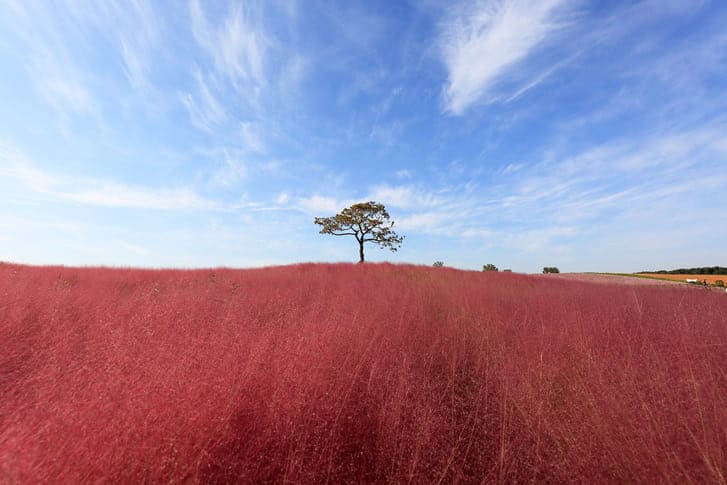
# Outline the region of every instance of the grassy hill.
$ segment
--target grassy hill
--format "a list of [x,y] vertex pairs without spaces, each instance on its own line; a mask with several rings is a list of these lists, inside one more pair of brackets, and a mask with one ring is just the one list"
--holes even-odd
[[534,481],[539,482],[721,482],[727,474],[727,297],[680,286],[625,286],[512,274],[382,264],[342,265],[309,264],[253,270],[216,269],[191,271],[41,267],[0,264],[0,479],[11,483],[64,482],[336,482]]

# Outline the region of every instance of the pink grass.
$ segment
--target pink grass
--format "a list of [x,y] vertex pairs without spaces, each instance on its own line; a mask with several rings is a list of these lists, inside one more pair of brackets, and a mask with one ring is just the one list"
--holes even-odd
[[727,474],[727,295],[674,286],[625,286],[525,276],[394,265],[303,265],[255,270],[168,271],[32,267],[0,263],[0,482],[286,482],[563,482],[724,482]]

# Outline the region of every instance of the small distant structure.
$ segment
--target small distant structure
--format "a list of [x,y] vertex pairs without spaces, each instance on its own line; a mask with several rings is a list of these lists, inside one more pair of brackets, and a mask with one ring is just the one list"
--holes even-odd
[[512,270],[510,269],[503,269],[503,272],[512,272]]
[[685,281],[690,284],[696,284],[700,283],[699,279],[691,278],[687,278]]

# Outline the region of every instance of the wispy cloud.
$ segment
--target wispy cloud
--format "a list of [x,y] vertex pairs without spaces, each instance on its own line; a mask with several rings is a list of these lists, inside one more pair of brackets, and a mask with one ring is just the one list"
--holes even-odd
[[186,108],[194,125],[199,128],[207,131],[211,131],[219,124],[227,120],[228,117],[225,109],[213,94],[201,71],[197,68],[195,71],[194,76],[196,82],[198,95],[196,96],[189,92],[184,92],[180,93],[180,99]]
[[254,91],[267,84],[265,73],[267,39],[260,24],[259,12],[253,11],[254,6],[248,3],[241,4],[231,7],[223,21],[218,25],[211,25],[203,9],[198,0],[191,0],[189,6],[192,23],[192,31],[197,42],[208,54],[213,59],[215,68],[241,89]]
[[153,4],[139,0],[133,0],[120,3],[108,2],[108,13],[99,23],[101,27],[107,31],[108,35],[115,35],[123,63],[124,73],[129,83],[136,89],[147,89],[151,86],[150,75],[153,69],[154,51],[164,25],[162,20],[154,10]]
[[[458,116],[474,103],[492,96],[491,88],[516,65],[526,59],[533,51],[546,42],[553,32],[563,25],[562,11],[572,3],[568,0],[543,0],[539,1],[517,0],[494,0],[490,1],[472,1],[460,6],[451,17],[445,20],[440,39],[443,59],[448,71],[448,81],[443,94],[445,110]],[[542,73],[528,88],[545,77]]]
[[89,185],[93,185],[93,188],[84,188],[72,190],[62,189],[51,192],[47,195],[52,195],[64,200],[88,205],[121,208],[168,210],[213,209],[218,208],[217,204],[196,194],[191,188],[148,188],[136,187],[111,181],[95,181],[83,181]]
[[297,207],[305,212],[311,213],[319,216],[328,215],[332,215],[339,212],[342,209],[350,205],[350,201],[341,200],[334,197],[315,194],[308,197],[299,198],[297,202]]
[[211,180],[212,186],[221,187],[229,187],[237,185],[243,179],[248,175],[249,171],[248,165],[241,158],[240,154],[232,153],[227,150],[223,150],[223,160],[220,168],[213,173]]
[[35,72],[34,77],[37,89],[50,105],[54,107],[58,112],[67,117],[71,113],[85,115],[90,115],[96,112],[97,101],[87,88],[79,75],[66,68],[62,70],[57,67],[56,61],[47,58],[43,60],[37,59],[34,68]]
[[73,116],[92,116],[98,120],[102,117],[103,93],[99,93],[99,72],[89,70],[88,45],[101,44],[112,47],[104,56],[108,62],[107,69],[122,71],[131,87],[147,90],[151,84],[149,80],[157,41],[163,29],[163,23],[150,4],[136,0],[124,2],[113,1],[97,3],[64,2],[57,4],[18,2],[12,1],[3,7],[13,20],[9,24],[20,40],[12,44],[20,51],[30,78],[37,91],[58,113],[64,130]]
[[[727,155],[721,134],[725,127],[719,124],[707,128],[675,133],[662,133],[643,140],[628,138],[611,141],[574,155],[554,156],[543,161],[524,160],[511,163],[501,171],[503,179],[488,186],[472,182],[456,187],[449,186],[379,185],[370,188],[361,199],[381,201],[390,208],[399,228],[407,233],[448,237],[454,240],[473,239],[492,247],[529,252],[546,252],[610,226],[617,219],[625,222],[624,227],[631,227],[641,212],[666,220],[675,210],[704,194],[714,194],[727,189],[727,175],[718,168]],[[315,213],[334,213],[349,204],[335,197],[317,195],[301,200],[302,206]],[[613,183],[615,174],[620,183]],[[527,164],[528,172],[521,170]],[[625,235],[633,229],[624,229]]]
[[141,256],[146,256],[150,254],[150,251],[146,248],[137,244],[125,241],[119,241],[119,245],[124,249],[136,255]]
[[678,133],[666,132],[643,139],[624,138],[595,146],[575,155],[560,157],[531,166],[527,174],[522,174],[515,183],[508,183],[494,189],[498,195],[496,204],[489,211],[500,220],[532,220],[535,216],[545,224],[571,225],[582,224],[598,226],[622,212],[639,208],[646,213],[657,210],[655,203],[660,207],[668,206],[659,217],[668,218],[670,210],[678,209],[680,204],[688,203],[690,195],[696,197],[705,190],[711,193],[727,184],[727,176],[719,168],[727,153],[720,145],[721,133],[725,128],[723,124]]
[[260,154],[264,154],[266,150],[262,134],[259,125],[249,122],[241,122],[241,134],[242,140],[246,148],[253,152]]
[[430,192],[422,190],[410,185],[404,185],[394,186],[385,184],[374,187],[367,198],[368,199],[382,202],[389,206],[408,209],[417,208],[421,209],[441,205],[443,200]]
[[448,208],[441,208],[436,210],[422,211],[418,211],[404,215],[396,219],[396,227],[400,230],[418,234],[459,238],[466,229],[468,221],[462,214],[457,214]]
[[31,194],[42,199],[69,202],[93,206],[138,209],[173,210],[205,210],[221,208],[220,204],[201,196],[190,187],[142,187],[123,183],[108,179],[99,179],[82,176],[74,176],[45,170],[38,167],[24,154],[6,144],[0,143],[0,175],[13,180]]

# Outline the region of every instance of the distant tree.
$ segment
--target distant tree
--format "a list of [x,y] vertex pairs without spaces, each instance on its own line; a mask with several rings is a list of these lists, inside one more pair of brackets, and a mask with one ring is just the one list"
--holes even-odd
[[441,261],[436,261],[433,263],[433,267],[443,267],[444,265],[445,264]]
[[719,287],[724,287],[725,285],[724,281],[720,279],[716,280],[715,279],[714,286]]
[[499,271],[497,267],[493,264],[490,263],[483,265],[483,271],[495,271],[495,272]]
[[727,274],[727,267],[715,266],[711,267],[682,268],[671,270],[646,271],[642,271],[639,273],[650,274],[676,274],[699,275],[718,275]]
[[321,226],[320,233],[338,236],[354,236],[359,245],[359,263],[364,263],[364,243],[372,242],[382,247],[387,248],[394,252],[398,250],[403,242],[404,236],[397,235],[392,229],[395,223],[391,219],[383,204],[372,201],[354,204],[332,217],[315,218],[314,223]]
[[542,272],[544,273],[542,274],[555,274],[560,273],[559,269],[556,267],[544,267]]

